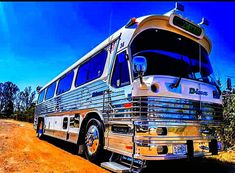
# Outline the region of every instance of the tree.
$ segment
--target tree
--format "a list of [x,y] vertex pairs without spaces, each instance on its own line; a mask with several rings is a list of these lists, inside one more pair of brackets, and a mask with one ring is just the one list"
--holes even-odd
[[25,121],[33,122],[33,116],[35,107],[35,103],[34,101],[36,92],[34,90],[33,92],[30,86],[29,87],[25,87],[25,89],[24,90],[17,93],[17,97],[15,101],[15,113],[16,119],[20,120]]
[[24,91],[25,93],[25,103],[26,109],[28,109],[32,106],[36,93],[34,90],[32,93],[32,90],[30,86],[28,87],[26,87]]
[[15,100],[15,111],[19,111],[17,112],[23,111],[23,107],[22,106],[23,102],[22,104],[23,100],[23,92],[21,91],[17,93],[17,96]]
[[35,96],[36,92],[34,90],[32,93],[32,90],[30,86],[29,87],[25,87],[24,91],[19,92],[17,96],[18,97],[16,101],[16,107],[18,110],[19,111],[25,111],[31,107],[35,98]]
[[13,84],[14,83],[7,81],[9,82],[6,82],[0,86],[1,88],[1,103],[2,109],[0,110],[8,116],[8,117],[13,113],[14,109],[14,101],[16,98],[17,91],[19,91],[19,89],[17,85]]
[[4,84],[2,83],[0,83],[0,113],[2,113],[4,104],[3,97],[3,88]]
[[13,114],[14,106],[13,101],[11,100],[7,100],[4,111],[8,117]]
[[18,116],[20,120],[21,120],[33,122],[33,116],[35,107],[35,103],[34,101],[36,92],[32,90],[30,86],[26,87],[23,91],[20,91],[17,85],[12,83],[13,82],[6,82],[4,83],[0,83],[0,117],[1,115],[1,114],[8,118],[12,115],[18,119]]

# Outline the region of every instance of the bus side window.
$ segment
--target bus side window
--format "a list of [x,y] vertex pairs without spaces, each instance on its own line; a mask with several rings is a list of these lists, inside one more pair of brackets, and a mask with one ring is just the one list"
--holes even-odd
[[101,51],[86,62],[81,65],[78,70],[76,78],[75,86],[77,87],[93,80],[98,78],[102,75],[104,68],[107,56],[107,52],[105,49],[101,50]]
[[47,90],[45,98],[47,100],[53,97],[54,95],[55,90],[56,86],[56,82],[52,82],[54,83],[50,84]]
[[73,70],[69,72],[60,79],[59,80],[58,86],[56,94],[58,95],[63,93],[71,89],[72,82],[73,78],[74,72]]
[[130,79],[128,65],[126,57],[126,51],[123,52],[117,55],[115,62],[113,71],[111,81],[111,86],[115,87],[116,88],[122,87],[127,85],[130,84]]
[[41,103],[43,100],[44,99],[45,89],[41,91],[38,98],[38,103]]
[[107,52],[104,48],[103,50],[93,57],[90,62],[89,73],[88,77],[88,81],[94,80],[95,79],[101,76],[103,72],[105,63],[107,56]]

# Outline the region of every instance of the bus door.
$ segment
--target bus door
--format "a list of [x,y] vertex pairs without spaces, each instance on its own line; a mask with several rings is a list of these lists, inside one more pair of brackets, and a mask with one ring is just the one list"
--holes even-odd
[[111,105],[111,112],[110,118],[125,117],[129,117],[128,113],[130,109],[128,111],[128,106],[124,106],[129,104],[128,103],[128,97],[131,92],[132,87],[131,89],[130,68],[129,57],[127,53],[127,49],[122,51],[117,53],[117,54],[114,60],[113,66],[111,72],[110,80],[111,101],[110,99]]

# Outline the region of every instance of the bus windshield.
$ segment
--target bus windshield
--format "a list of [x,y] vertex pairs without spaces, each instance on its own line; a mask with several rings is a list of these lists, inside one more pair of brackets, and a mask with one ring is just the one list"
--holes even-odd
[[[157,29],[148,29],[139,34],[133,41],[131,45],[131,49],[132,57],[137,56],[145,56],[147,61],[147,70],[144,76],[153,75],[166,75],[179,77],[191,79],[200,81],[212,84],[216,84],[215,83],[213,72],[209,59],[208,54],[202,46],[195,42],[181,35],[171,32],[163,30]],[[137,73],[133,75],[137,78]]]

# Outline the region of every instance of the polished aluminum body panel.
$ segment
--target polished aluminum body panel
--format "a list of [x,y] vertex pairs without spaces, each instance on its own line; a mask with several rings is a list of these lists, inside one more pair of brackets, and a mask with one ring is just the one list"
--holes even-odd
[[[75,72],[80,64],[96,52],[108,45],[113,41],[116,40],[113,52],[109,53],[107,59],[103,74],[100,78],[76,88],[73,81],[72,90],[36,105],[34,126],[37,128],[38,119],[43,117],[44,123],[45,134],[77,144],[79,139],[80,132],[82,127],[86,121],[84,121],[90,114],[97,115],[105,127],[104,132],[104,149],[126,156],[138,159],[147,160],[155,160],[178,159],[187,157],[186,145],[188,141],[193,141],[194,151],[194,157],[210,154],[208,146],[214,134],[206,133],[208,129],[213,128],[219,125],[222,114],[221,98],[214,98],[212,93],[216,88],[212,85],[187,79],[182,79],[179,87],[182,90],[169,90],[168,84],[175,81],[178,77],[166,76],[147,76],[143,78],[148,88],[144,90],[139,87],[140,83],[138,79],[134,79],[130,72],[131,84],[120,88],[113,88],[110,84],[110,79],[116,54],[124,50],[130,54],[129,46],[134,37],[146,29],[151,28],[158,28],[168,30],[180,34],[197,42],[203,46],[209,53],[211,48],[210,41],[205,37],[199,40],[170,26],[168,23],[169,18],[165,16],[147,16],[137,19],[139,26],[133,29],[123,27],[109,38],[102,43],[42,88],[43,89],[73,68]],[[190,87],[202,89],[209,93],[206,97],[198,94],[190,95],[189,91]],[[159,92],[155,93],[151,91],[151,84],[159,84]],[[158,148],[162,146],[167,146],[167,153],[163,154],[159,154]],[[167,134],[159,135],[158,129],[167,131]],[[131,71],[131,61],[128,62],[129,71]]]

